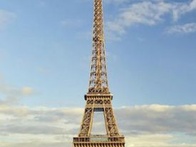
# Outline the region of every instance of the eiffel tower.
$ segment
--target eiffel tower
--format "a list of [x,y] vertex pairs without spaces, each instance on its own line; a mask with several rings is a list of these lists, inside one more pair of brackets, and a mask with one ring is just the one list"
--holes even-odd
[[[103,9],[102,0],[94,0],[94,13],[93,36],[92,40],[93,42],[93,46],[91,62],[90,76],[88,92],[84,97],[85,97],[86,104],[80,130],[78,137],[73,137],[73,147],[124,147],[125,143],[124,136],[119,134],[119,133],[114,114],[111,101],[112,101],[113,97],[109,90],[108,82],[107,78],[106,59],[104,41],[103,17]],[[102,111],[105,122],[105,126],[106,134],[103,135],[99,134],[94,135],[91,133],[92,129],[94,113]]]

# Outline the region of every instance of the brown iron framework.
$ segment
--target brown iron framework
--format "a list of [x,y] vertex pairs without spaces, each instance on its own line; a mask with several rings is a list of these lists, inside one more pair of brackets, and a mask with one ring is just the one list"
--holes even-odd
[[[73,137],[73,147],[124,147],[125,143],[124,136],[119,134],[119,133],[114,114],[111,101],[113,98],[112,94],[109,91],[109,89],[107,77],[106,58],[104,42],[103,16],[103,9],[102,0],[94,0],[94,18],[93,23],[94,21],[93,28],[93,46],[91,62],[90,76],[88,92],[85,96],[86,104],[80,130],[78,137]],[[105,123],[106,135],[91,135],[94,113],[96,112],[103,112]]]

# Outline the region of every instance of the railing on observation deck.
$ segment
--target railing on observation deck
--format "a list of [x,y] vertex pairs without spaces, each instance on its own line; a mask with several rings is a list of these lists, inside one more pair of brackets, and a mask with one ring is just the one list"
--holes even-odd
[[92,135],[89,137],[74,137],[73,140],[75,142],[123,142],[124,140],[124,136],[121,136],[109,137],[106,135]]

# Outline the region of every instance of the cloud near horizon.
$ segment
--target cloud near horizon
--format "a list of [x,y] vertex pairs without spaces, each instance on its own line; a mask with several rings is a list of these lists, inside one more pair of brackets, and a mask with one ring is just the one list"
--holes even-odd
[[[12,106],[2,105],[0,108],[0,136],[1,140],[0,145],[2,147],[21,147],[25,146],[32,147],[43,147],[54,146],[58,147],[67,146],[71,146],[72,138],[78,134],[83,113],[83,108],[59,108],[39,107],[33,108],[22,106]],[[194,141],[196,140],[196,134],[195,130],[196,126],[195,121],[196,123],[196,105],[171,106],[163,105],[143,105],[139,106],[128,106],[115,109],[116,118],[119,125],[120,132],[126,136],[126,147],[137,147],[147,145],[148,147],[152,147],[155,145],[173,147],[184,147],[196,145]],[[102,121],[94,123],[98,129],[99,128],[104,125]],[[177,139],[179,143],[175,143]]]

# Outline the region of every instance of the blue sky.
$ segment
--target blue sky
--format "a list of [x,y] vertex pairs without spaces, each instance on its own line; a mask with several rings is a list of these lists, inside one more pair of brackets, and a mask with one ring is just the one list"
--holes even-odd
[[[123,128],[122,132],[126,134],[128,139],[128,143],[127,147],[137,146],[137,139],[144,140],[144,143],[152,138],[162,139],[158,145],[171,145],[171,141],[175,146],[175,139],[184,138],[183,142],[179,142],[178,146],[193,146],[196,139],[190,128],[194,128],[193,124],[187,124],[181,118],[192,121],[196,119],[192,114],[196,111],[195,101],[196,103],[196,65],[195,67],[196,59],[196,0],[104,0],[104,19],[108,74],[110,90],[114,95],[113,105],[117,112],[117,116],[122,116],[122,114],[130,114],[128,121],[133,121],[132,119],[136,114],[141,115],[141,120],[145,120],[142,124],[144,129],[147,121],[157,124],[157,130],[146,130],[145,133],[140,130],[141,126],[136,126],[137,118],[136,116],[136,122],[125,126],[131,129],[134,127],[136,130],[126,133],[127,128]],[[57,113],[62,116],[58,118],[58,124],[63,128],[67,128],[70,124],[61,119],[63,115],[69,123],[69,113],[68,108],[72,109],[77,112],[74,116],[82,116],[81,111],[85,104],[83,97],[87,92],[88,86],[92,41],[92,22],[93,0],[74,0],[70,1],[60,0],[56,1],[52,0],[33,0],[29,1],[15,0],[0,0],[0,106],[2,106],[0,110],[1,117],[0,125],[6,123],[10,118],[10,126],[14,124],[14,120],[20,120],[27,128],[25,134],[25,127],[21,129],[23,133],[14,129],[8,130],[9,126],[3,125],[0,130],[9,136],[0,135],[0,139],[3,147],[16,147],[18,144],[26,146],[33,139],[41,143],[37,147],[54,145],[54,142],[58,142],[57,147],[63,146],[64,139],[58,139],[48,143],[46,138],[45,143],[34,136],[35,134],[27,130],[35,129],[41,119],[35,119],[33,125],[28,126],[29,121],[29,117],[47,119],[40,111],[46,114],[53,112],[54,116],[50,116],[52,119]],[[173,129],[172,127],[178,124],[171,122],[160,123],[159,114],[164,116],[168,119],[173,118],[185,126],[179,124],[179,128]],[[47,138],[52,137],[59,129],[52,128],[50,133],[46,132],[36,133]],[[68,136],[68,143],[70,138],[78,132],[74,129]],[[134,132],[140,132],[139,139],[131,135]],[[144,111],[151,112],[154,117],[146,116]],[[10,134],[15,135],[15,141],[8,139]],[[24,135],[26,142],[17,141]],[[47,125],[52,127],[57,124],[57,121]],[[186,128],[188,125],[189,130],[179,130],[182,126]],[[120,120],[119,124],[121,127],[124,122]],[[57,134],[57,138],[63,134]],[[166,117],[165,113],[171,114]],[[131,144],[130,142],[136,142],[135,144]],[[182,113],[176,113],[177,110]],[[66,116],[62,113],[66,112]],[[169,131],[162,131],[165,129]],[[165,124],[171,125],[170,127]],[[77,125],[75,127],[79,129]]]

